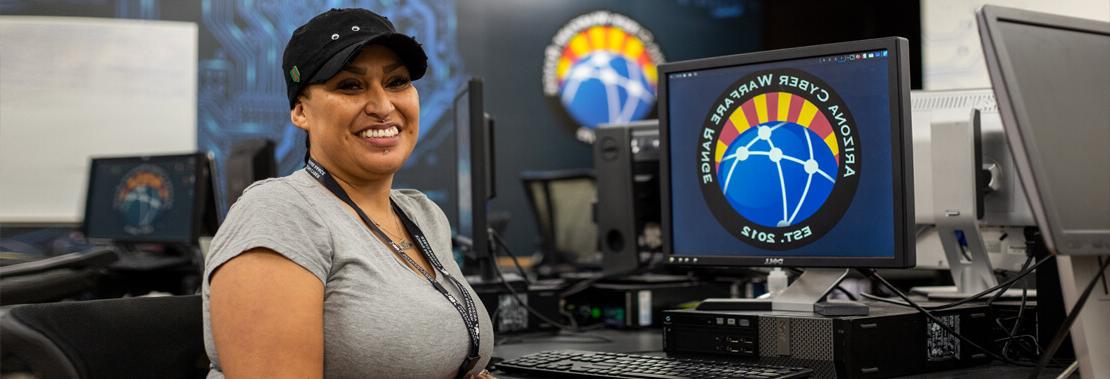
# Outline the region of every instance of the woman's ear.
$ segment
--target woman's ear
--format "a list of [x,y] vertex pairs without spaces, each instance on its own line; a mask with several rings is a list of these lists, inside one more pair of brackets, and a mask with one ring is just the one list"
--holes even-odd
[[291,122],[297,127],[303,130],[308,130],[308,121],[303,104],[299,98],[290,112]]

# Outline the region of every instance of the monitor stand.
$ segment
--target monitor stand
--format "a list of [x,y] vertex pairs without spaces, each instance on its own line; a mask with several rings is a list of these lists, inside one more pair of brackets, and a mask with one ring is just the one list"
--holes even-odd
[[835,300],[831,301],[823,301],[828,293],[848,274],[849,269],[810,268],[806,270],[790,285],[780,294],[774,297],[766,299],[707,299],[698,305],[697,310],[728,310],[743,311],[747,310],[811,312],[826,316],[852,316],[869,314],[869,307],[865,304],[852,301]]
[[[985,245],[981,232],[975,218],[959,212],[955,212],[944,219],[937,222],[936,226],[955,286],[929,286],[912,288],[910,292],[927,296],[931,300],[955,300],[970,297],[998,285]],[[1019,298],[1023,296],[1021,289],[1010,289],[1001,296],[1007,298]],[[967,244],[967,257],[963,253],[962,245],[957,237],[957,232],[962,233]],[[1025,294],[1035,297],[1035,291]]]

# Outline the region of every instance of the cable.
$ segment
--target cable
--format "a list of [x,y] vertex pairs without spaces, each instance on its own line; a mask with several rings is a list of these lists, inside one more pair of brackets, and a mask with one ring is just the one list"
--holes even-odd
[[[1011,284],[1000,289],[992,296],[987,300],[986,304],[989,309],[992,306],[993,302],[997,300],[1003,296],[1005,292],[1012,288],[1017,282],[1016,280],[1011,282]],[[1033,255],[1029,255],[1024,263],[1023,262],[1022,269],[1018,272],[1023,272],[1027,270],[1034,257]]]
[[834,290],[837,290],[844,294],[849,300],[854,301],[858,301],[858,298],[844,288],[842,287],[839,284],[833,287]]
[[[1013,326],[1010,331],[1009,336],[1003,345],[1002,350],[1003,356],[1008,356],[1009,345],[1015,337],[1015,336],[1021,325],[1024,312],[1026,306],[1028,289],[1023,287],[1022,294],[1021,303],[1019,307],[1017,316]],[[1033,342],[1037,343],[1035,337]]]
[[886,303],[900,306],[913,308],[913,306],[907,303],[893,300],[886,298],[874,295],[867,293],[860,293],[861,296],[870,300]]
[[[500,247],[508,254],[521,276],[525,280],[530,284],[532,284],[532,282],[526,274],[519,262],[516,255],[510,251],[499,234],[492,228],[488,228],[489,232],[498,245]],[[496,266],[496,262],[492,262]]]
[[1035,379],[1046,366],[1061,345],[1068,334],[1072,325],[1082,309],[1083,306],[1100,279],[1104,277],[1105,273],[1110,262],[1110,257],[1103,263],[1103,257],[1098,257],[1098,260],[1101,264],[1098,272],[1088,284],[1074,306],[1057,332],[1046,352],[1042,354],[1034,372],[1028,378]]
[[[924,309],[936,311],[937,310],[943,310],[951,308],[971,302],[996,291],[1003,287],[1010,286],[1016,281],[1026,276],[1035,271],[1040,266],[1056,256],[1048,256],[1030,267],[1004,282],[969,297],[950,303],[934,306],[923,307]],[[913,307],[913,304],[904,303],[891,300],[864,293],[860,294],[868,299],[908,307]]]
[[[590,329],[584,329],[579,327],[573,317],[570,318],[572,325],[566,325],[551,319],[547,317],[527,304],[520,296],[521,296],[508,282],[504,277],[499,269],[495,267],[494,272],[497,276],[502,284],[511,294],[511,298],[528,310],[531,314],[544,321],[560,329],[576,332],[586,331]],[[496,259],[496,252],[491,248],[488,253],[493,261]],[[498,243],[507,253],[511,254],[503,244]]]
[[903,293],[883,278],[874,270],[870,270],[870,273],[864,273],[873,278],[874,278],[897,295],[904,301],[912,306],[942,328],[947,332],[955,336],[965,343],[1000,361],[1024,367],[1032,367],[1032,365],[1020,362],[1014,361],[990,351],[957,332],[937,317],[927,310],[911,300]]
[[[1021,302],[1015,321],[1002,347],[1002,356],[1009,358],[1009,344],[1013,341],[1022,322],[1022,319],[1027,302],[1028,287],[1023,282]],[[1012,287],[1011,285],[1000,290],[986,302],[988,309],[992,309],[993,303]],[[1029,255],[1023,264],[1021,271],[1025,271],[1034,259],[1033,255]],[[1002,325],[1001,319],[996,317],[995,322],[1004,330],[1008,329]],[[1033,338],[1034,343],[1038,342]]]

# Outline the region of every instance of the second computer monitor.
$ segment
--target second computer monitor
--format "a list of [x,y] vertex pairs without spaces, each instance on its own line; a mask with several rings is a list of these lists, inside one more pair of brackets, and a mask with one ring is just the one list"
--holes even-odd
[[483,85],[480,79],[470,79],[454,100],[454,118],[456,130],[456,162],[457,166],[456,197],[457,210],[456,235],[470,242],[470,248],[475,258],[484,259],[488,254],[490,246],[487,230],[487,203],[494,195],[492,144],[492,120],[484,110]]
[[664,248],[670,263],[693,265],[839,267],[913,267],[915,250],[908,232],[913,225],[912,167],[909,107],[908,42],[900,37],[869,40],[747,54],[665,64],[661,68],[660,122],[663,145],[661,158]]
[[95,239],[105,239],[121,243],[196,243],[197,236],[214,233],[214,204],[210,204],[209,161],[202,153],[177,155],[93,158],[91,164],[83,227],[87,237]]

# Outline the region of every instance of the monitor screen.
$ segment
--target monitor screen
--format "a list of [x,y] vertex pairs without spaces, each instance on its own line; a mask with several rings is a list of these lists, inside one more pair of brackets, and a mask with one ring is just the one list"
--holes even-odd
[[912,221],[912,179],[909,141],[907,48],[905,39],[890,38],[748,54],[668,64],[662,67],[664,82],[661,123],[664,141],[664,239],[671,263],[714,265],[780,265],[822,267],[904,267],[913,265],[913,248],[904,235]]
[[1110,23],[1009,10],[1004,8],[983,8],[989,28],[983,36],[990,70],[1007,135],[1015,149],[1020,174],[1034,212],[1050,246],[1065,254],[1105,254],[1110,252],[1110,171],[1110,101],[1107,96],[1110,85]]
[[203,208],[198,202],[198,196],[203,197],[199,190],[208,180],[204,177],[203,165],[207,164],[206,158],[199,154],[184,155],[108,158],[93,158],[91,164],[84,227],[87,238],[108,239],[118,242],[160,242],[191,243],[195,237],[197,215]]

